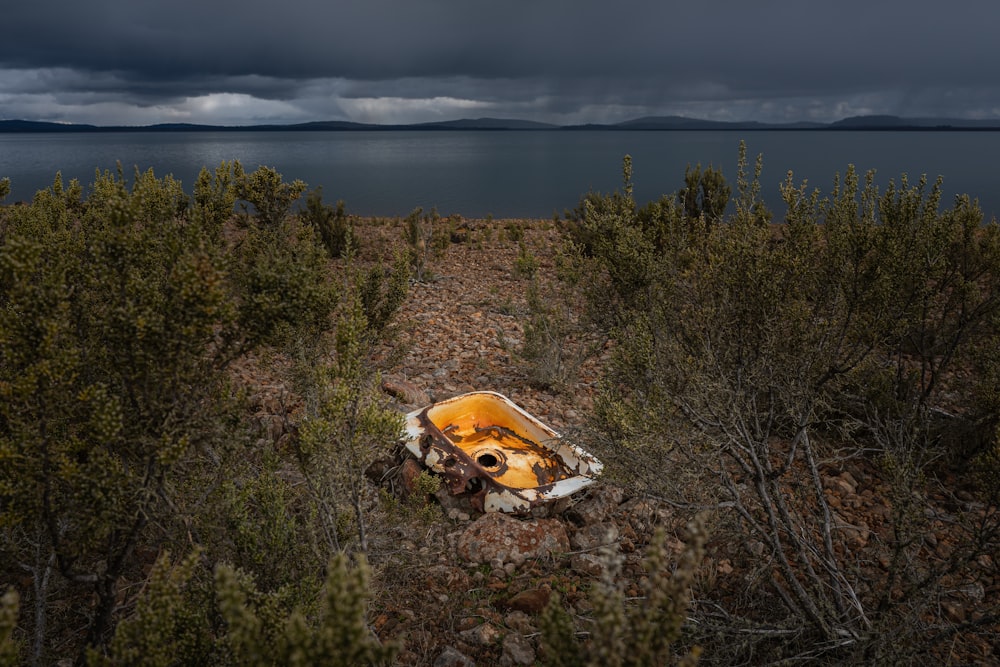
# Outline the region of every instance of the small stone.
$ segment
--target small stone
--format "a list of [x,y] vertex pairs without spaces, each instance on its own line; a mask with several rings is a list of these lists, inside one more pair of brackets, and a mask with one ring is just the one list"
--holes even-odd
[[515,610],[507,614],[504,618],[504,625],[514,631],[524,634],[529,634],[536,631],[536,627],[533,625],[531,617],[523,611]]
[[475,667],[474,661],[470,658],[451,646],[446,646],[442,652],[434,662],[432,667]]
[[620,532],[617,525],[612,522],[587,525],[576,531],[570,539],[570,545],[575,550],[586,550],[614,543],[618,540]]
[[840,474],[839,479],[845,484],[846,484],[852,494],[856,493],[859,485],[857,480],[855,478],[850,472],[845,471]]
[[410,382],[396,378],[385,378],[382,382],[381,387],[384,392],[396,399],[402,404],[416,407],[428,405],[431,401],[427,393],[420,389]]
[[966,610],[963,605],[953,601],[948,600],[941,603],[941,607],[944,612],[945,617],[949,620],[955,623],[963,623],[966,619]]
[[502,635],[500,630],[490,623],[486,622],[470,630],[459,633],[462,638],[474,645],[485,646],[489,646],[497,643]]
[[460,632],[470,630],[477,626],[481,623],[481,619],[475,616],[466,616],[459,619],[456,623],[456,629]]
[[504,639],[502,644],[503,652],[501,657],[500,664],[504,666],[509,665],[531,665],[535,663],[536,654],[529,641],[519,634],[515,633],[510,633]]
[[400,466],[397,474],[404,497],[408,497],[416,491],[417,484],[416,479],[424,469],[419,462],[412,458],[406,458]]
[[529,614],[536,615],[540,613],[548,603],[552,592],[544,588],[533,588],[524,590],[510,598],[505,605],[508,609],[519,611]]
[[985,599],[986,593],[984,585],[979,582],[974,582],[959,587],[958,591],[966,597],[976,602],[981,602]]
[[571,558],[570,563],[571,568],[575,571],[582,574],[593,577],[599,577],[603,573],[604,567],[603,561],[596,555],[589,553],[576,554]]
[[617,510],[623,499],[623,490],[618,486],[601,485],[591,488],[586,498],[567,510],[566,515],[570,520],[579,525],[587,525],[604,522]]

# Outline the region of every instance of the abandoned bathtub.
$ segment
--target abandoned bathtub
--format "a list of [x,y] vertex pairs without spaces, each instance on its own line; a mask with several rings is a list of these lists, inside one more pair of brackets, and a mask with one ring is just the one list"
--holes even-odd
[[524,515],[539,505],[570,495],[593,483],[602,470],[602,464],[595,457],[561,438],[559,434],[504,396],[495,392],[479,391],[456,396],[409,413],[406,417],[404,444],[407,450],[428,468],[442,476],[451,494],[467,496],[474,508],[485,512],[498,511]]

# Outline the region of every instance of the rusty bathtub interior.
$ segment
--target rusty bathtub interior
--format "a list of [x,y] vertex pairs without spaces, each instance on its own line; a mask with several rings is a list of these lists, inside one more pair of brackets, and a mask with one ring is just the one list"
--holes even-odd
[[442,476],[451,494],[467,496],[474,508],[484,512],[497,511],[519,514],[528,513],[535,507],[572,494],[593,483],[603,466],[595,457],[561,438],[559,434],[501,394],[487,391],[464,394],[432,404],[407,414],[403,444],[407,450],[428,468]]

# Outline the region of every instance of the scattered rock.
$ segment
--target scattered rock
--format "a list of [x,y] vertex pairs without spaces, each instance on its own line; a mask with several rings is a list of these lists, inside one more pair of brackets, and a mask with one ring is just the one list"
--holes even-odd
[[416,479],[424,469],[418,461],[407,456],[399,467],[398,476],[402,496],[407,497],[413,494],[416,490]]
[[603,559],[592,553],[584,553],[580,554],[576,554],[571,558],[570,563],[571,569],[581,574],[593,577],[600,577],[604,570],[605,566]]
[[468,495],[455,495],[450,492],[446,484],[442,484],[438,491],[433,494],[441,506],[443,511],[448,514],[453,510],[472,516],[473,514],[478,513],[472,506]]
[[463,522],[467,522],[471,520],[470,514],[462,510],[457,507],[453,507],[447,511],[448,518],[457,521]]
[[518,633],[509,633],[504,639],[502,643],[503,651],[500,661],[501,666],[518,665],[532,665],[535,661],[535,652],[530,642]]
[[540,519],[522,520],[500,513],[488,513],[475,520],[458,538],[457,549],[460,557],[467,561],[477,563],[487,563],[498,560],[505,564],[510,563],[519,566],[529,559],[546,558],[569,550],[569,539],[562,523],[554,519]]
[[966,619],[966,610],[964,606],[957,602],[949,600],[941,601],[941,607],[947,619],[955,623],[964,623]]
[[846,470],[840,474],[840,478],[851,486],[856,492],[860,488],[860,484],[859,479],[863,478],[854,473]]
[[422,407],[431,403],[430,398],[426,392],[420,389],[410,382],[398,378],[390,377],[385,377],[382,382],[381,387],[384,392],[404,405],[416,408]]
[[551,591],[544,588],[532,588],[520,592],[509,599],[504,606],[508,609],[519,611],[529,614],[536,615],[540,613],[548,603],[551,596]]
[[977,602],[982,602],[986,596],[985,586],[979,582],[974,582],[959,587],[957,591],[970,600]]
[[847,523],[843,518],[834,513],[834,527],[838,530],[849,547],[853,549],[862,549],[867,545],[870,538],[870,529],[866,522],[860,520],[855,524]]
[[455,624],[455,629],[461,632],[470,630],[482,623],[482,619],[477,616],[465,616],[458,619]]
[[433,667],[475,667],[474,661],[470,658],[451,646],[446,646],[433,664]]
[[539,518],[544,518],[561,516],[572,504],[572,497],[565,496],[548,502],[532,507],[530,511],[532,517]]
[[535,632],[536,628],[533,623],[531,617],[523,611],[515,610],[507,614],[504,618],[504,622],[505,626],[516,632],[523,634],[529,634]]
[[616,524],[610,521],[605,523],[586,525],[575,532],[570,539],[570,545],[575,550],[587,550],[606,545],[612,544],[618,540],[620,532]]
[[581,526],[604,522],[617,510],[623,499],[623,491],[619,486],[597,485],[589,490],[585,499],[570,507],[565,513],[566,518]]
[[856,495],[857,491],[857,483],[852,475],[846,471],[838,475],[824,477],[822,482],[824,489],[832,492],[842,498],[852,497]]
[[502,636],[502,632],[491,623],[485,622],[470,630],[459,632],[460,636],[471,644],[481,646],[489,646],[498,642]]
[[661,510],[653,501],[643,498],[635,498],[620,507],[623,518],[623,527],[626,523],[636,536],[645,536],[651,534],[658,522],[665,517],[661,516]]

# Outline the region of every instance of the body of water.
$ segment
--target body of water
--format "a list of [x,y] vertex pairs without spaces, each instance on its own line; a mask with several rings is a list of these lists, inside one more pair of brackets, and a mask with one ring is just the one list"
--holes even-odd
[[738,143],[745,139],[751,164],[758,153],[763,153],[762,195],[780,221],[784,211],[778,189],[788,170],[825,194],[830,191],[835,175],[852,163],[860,174],[875,168],[880,189],[905,172],[914,184],[921,174],[944,177],[944,205],[949,207],[955,194],[966,193],[979,200],[988,218],[1000,215],[1000,173],[993,156],[1000,154],[1000,132],[634,131],[503,131],[228,132],[19,134],[0,134],[0,177],[11,177],[12,192],[7,202],[31,199],[35,191],[49,186],[58,170],[66,182],[76,177],[85,187],[94,180],[95,170],[114,170],[120,161],[130,182],[135,168],[179,178],[188,194],[202,165],[212,169],[224,160],[239,159],[249,172],[261,164],[276,168],[286,180],[301,179],[312,188],[322,186],[325,202],[344,199],[348,212],[362,215],[403,216],[416,207],[472,217],[546,217],[574,206],[587,191],[611,192],[622,184],[622,156],[632,155],[636,199],[642,203],[680,189],[687,164],[719,167],[735,190]]

